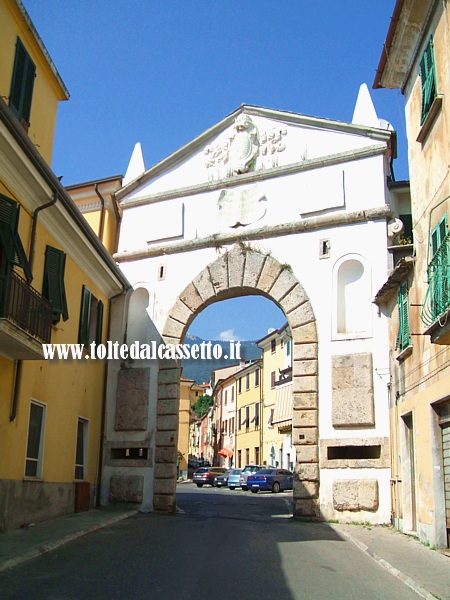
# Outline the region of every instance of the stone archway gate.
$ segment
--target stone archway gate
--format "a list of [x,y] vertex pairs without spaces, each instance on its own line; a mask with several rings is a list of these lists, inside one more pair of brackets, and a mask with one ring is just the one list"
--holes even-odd
[[[315,317],[309,300],[302,286],[286,266],[282,265],[271,256],[253,250],[243,244],[237,244],[206,267],[181,293],[169,313],[163,332],[165,343],[180,344],[190,324],[198,312],[213,302],[237,296],[259,293],[276,302],[284,312],[292,332],[293,346],[293,442],[296,448],[296,462],[294,484],[294,514],[315,517],[319,516],[318,384],[318,349]],[[175,509],[175,481],[173,467],[176,460],[176,445],[178,421],[179,381],[179,366],[175,361],[166,360],[161,363],[158,376],[157,429],[155,441],[154,506],[156,510],[171,511]]]

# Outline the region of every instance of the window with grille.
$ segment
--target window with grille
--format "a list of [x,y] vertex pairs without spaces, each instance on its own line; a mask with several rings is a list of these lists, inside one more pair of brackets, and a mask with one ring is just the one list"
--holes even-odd
[[433,38],[431,37],[422,57],[419,68],[419,72],[421,80],[422,96],[421,124],[423,124],[429,112],[437,93],[435,66],[434,55]]
[[45,406],[39,403],[32,401],[30,407],[26,461],[25,468],[25,476],[30,477],[35,477],[40,478],[42,474],[42,462],[44,439],[45,413]]

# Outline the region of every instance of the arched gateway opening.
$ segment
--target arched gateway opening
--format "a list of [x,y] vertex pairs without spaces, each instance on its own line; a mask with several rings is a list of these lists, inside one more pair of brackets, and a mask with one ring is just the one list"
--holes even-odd
[[[180,344],[195,316],[207,306],[217,301],[252,294],[260,294],[275,302],[283,311],[292,333],[293,353],[292,371],[293,383],[293,395],[292,436],[297,455],[294,482],[294,515],[301,516],[319,517],[318,410],[318,349],[315,317],[308,296],[288,265],[282,265],[269,254],[265,254],[242,243],[238,243],[222,253],[219,257],[204,268],[180,294],[169,312],[163,331],[165,343]],[[174,513],[176,498],[176,475],[178,412],[180,389],[180,364],[176,361],[167,359],[159,363],[155,451],[153,505],[155,510]]]

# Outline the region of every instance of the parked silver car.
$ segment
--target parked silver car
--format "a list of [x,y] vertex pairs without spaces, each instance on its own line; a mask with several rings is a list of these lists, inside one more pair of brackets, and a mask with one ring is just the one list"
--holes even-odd
[[253,474],[264,468],[264,466],[260,465],[246,465],[242,471],[241,475],[240,476],[240,485],[242,490],[246,491],[248,490],[247,481],[248,476]]
[[230,490],[234,490],[235,488],[240,486],[240,477],[242,470],[243,469],[233,469],[231,473],[228,478],[228,484],[227,482],[228,487]]

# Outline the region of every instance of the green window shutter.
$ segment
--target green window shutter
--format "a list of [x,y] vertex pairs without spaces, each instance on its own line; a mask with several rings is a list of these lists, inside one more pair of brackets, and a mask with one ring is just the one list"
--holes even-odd
[[15,59],[11,87],[9,102],[10,108],[19,120],[23,118],[27,125],[29,124],[31,105],[36,68],[20,39],[17,38]]
[[436,96],[437,91],[435,69],[434,58],[433,39],[431,37],[427,47],[422,57],[419,69],[419,73],[421,78],[422,90],[422,100],[421,123],[422,125],[427,115]]
[[83,345],[87,346],[89,342],[89,328],[90,316],[91,294],[90,290],[85,286],[83,285],[82,291],[81,306],[80,316],[79,331],[78,342]]
[[102,343],[102,339],[103,317],[104,307],[103,302],[99,300],[97,307],[97,312],[96,333],[95,340],[97,345]]
[[15,253],[15,240],[17,229],[19,213],[19,205],[13,200],[0,194],[0,242],[6,254],[6,257],[9,262],[14,263]]
[[399,325],[396,346],[398,348],[402,351],[410,345],[410,334],[409,311],[409,296],[407,283],[399,285],[398,297]]
[[68,313],[64,281],[65,265],[66,255],[62,251],[47,245],[45,256],[43,292],[43,296],[47,298],[52,304],[53,308],[53,322],[58,323],[62,315],[64,321],[68,319]]
[[22,268],[29,283],[33,279],[30,266],[17,230],[20,209],[18,203],[0,193],[0,243],[4,250],[8,262]]

